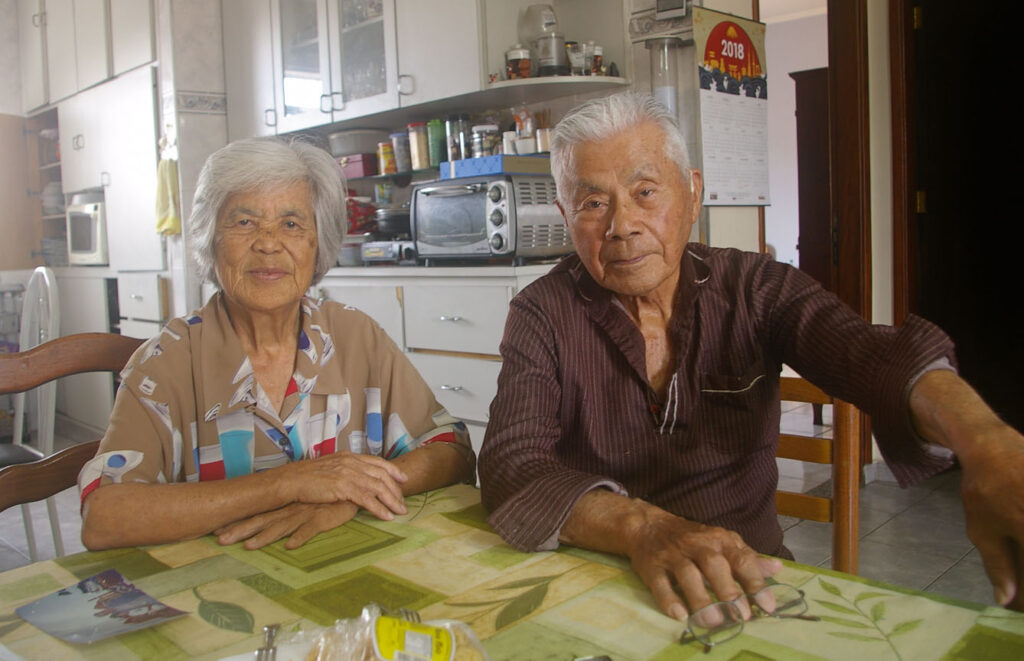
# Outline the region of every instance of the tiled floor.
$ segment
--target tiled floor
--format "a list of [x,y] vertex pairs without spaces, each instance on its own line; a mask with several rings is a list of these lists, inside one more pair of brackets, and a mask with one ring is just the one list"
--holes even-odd
[[[860,575],[970,601],[992,603],[992,593],[978,554],[966,537],[958,492],[960,473],[955,469],[908,489],[900,489],[895,483],[882,480],[872,481],[862,488],[860,508]],[[779,517],[785,532],[785,542],[800,563],[830,566],[830,525]],[[0,514],[0,571],[29,563],[21,515],[17,507]],[[780,486],[790,490],[805,492],[827,488],[828,472],[818,467],[786,463],[780,466]],[[66,552],[83,551],[80,541],[80,522],[76,492],[68,489],[57,497]],[[826,425],[813,428],[808,405],[795,405],[783,413],[783,428],[810,429],[821,436],[830,434],[828,408],[825,417]],[[33,515],[41,558],[53,558],[53,549],[45,507],[41,504],[33,504]]]

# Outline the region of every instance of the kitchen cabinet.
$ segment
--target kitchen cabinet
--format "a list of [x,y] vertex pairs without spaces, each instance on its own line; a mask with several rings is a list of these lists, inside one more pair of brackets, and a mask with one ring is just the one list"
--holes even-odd
[[232,141],[244,138],[276,134],[277,114],[275,95],[270,0],[222,0],[222,12],[228,139]]
[[47,53],[48,92],[51,102],[67,98],[78,92],[105,80],[110,74],[110,64],[108,54],[108,17],[106,0],[45,0],[45,22]]
[[118,75],[154,60],[154,21],[152,0],[108,0],[110,15],[110,34],[112,75]]
[[46,56],[44,34],[44,9],[42,0],[18,0],[18,27],[20,68],[22,91],[22,107],[26,113],[47,103],[49,99],[46,81]]
[[326,6],[325,0],[272,0],[271,5],[271,27],[273,54],[274,89],[277,114],[277,133],[290,132],[331,122],[332,98]]
[[332,121],[340,121],[394,108],[398,105],[399,76],[397,72],[397,53],[395,27],[395,5],[392,0],[383,0],[376,3],[363,0],[339,0],[328,4],[328,29],[331,70],[331,92]]
[[479,0],[396,0],[396,14],[399,51],[398,73],[400,105],[409,106],[479,91],[483,83],[482,64],[483,60],[481,10]]
[[451,414],[467,423],[475,451],[479,451],[487,424],[490,403],[496,393],[500,363],[499,347],[511,298],[524,287],[547,272],[553,265],[454,267],[348,267],[331,269],[316,290],[319,296],[352,305],[375,319],[407,354],[438,400]]
[[61,166],[64,191],[70,193],[103,187],[111,267],[122,271],[159,270],[164,268],[162,238],[155,233],[156,147],[156,110],[152,67],[141,67],[63,101],[58,107],[62,161]]

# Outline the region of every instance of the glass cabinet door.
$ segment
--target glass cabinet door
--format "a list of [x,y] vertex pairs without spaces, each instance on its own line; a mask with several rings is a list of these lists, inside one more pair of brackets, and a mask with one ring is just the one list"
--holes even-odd
[[334,121],[398,107],[396,62],[394,0],[333,0],[328,4],[331,44],[332,80]]
[[275,54],[275,92],[278,108],[278,132],[286,132],[331,122],[332,111],[330,58],[326,24],[325,0],[277,0],[273,5],[274,48]]

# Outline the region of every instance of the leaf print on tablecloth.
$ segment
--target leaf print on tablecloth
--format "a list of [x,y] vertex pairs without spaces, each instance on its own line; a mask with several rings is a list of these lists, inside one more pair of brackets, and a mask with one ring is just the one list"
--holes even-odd
[[250,612],[241,606],[232,603],[206,600],[198,593],[197,588],[193,588],[193,593],[199,601],[198,613],[201,618],[213,626],[226,630],[247,633],[253,633],[254,627],[254,618]]
[[446,602],[450,606],[471,608],[485,606],[495,606],[484,611],[492,611],[500,609],[495,619],[495,630],[499,630],[528,616],[540,607],[546,596],[551,582],[565,574],[532,577],[520,579],[489,588],[491,590],[509,590],[528,587],[529,589],[512,598],[488,601],[462,602],[458,603]]
[[[886,619],[886,602],[880,600],[889,598],[895,595],[874,591],[867,591],[859,593],[851,600],[844,595],[839,587],[819,577],[817,582],[824,591],[841,599],[849,605],[840,604],[833,601],[814,599],[816,603],[832,611],[859,618],[827,616],[821,616],[822,621],[845,627],[866,630],[874,630],[876,635],[846,631],[830,631],[826,633],[833,637],[864,642],[886,642],[899,659],[903,659],[891,638],[915,629],[922,623],[921,619],[899,622],[886,632],[882,625]],[[861,603],[876,599],[868,611],[863,610]]]

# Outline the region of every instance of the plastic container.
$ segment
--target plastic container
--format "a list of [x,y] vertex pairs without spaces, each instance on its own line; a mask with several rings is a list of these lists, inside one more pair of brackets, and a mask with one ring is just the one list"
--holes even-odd
[[408,136],[410,148],[411,169],[415,170],[422,170],[430,167],[428,130],[426,122],[414,122],[408,124]]
[[331,133],[328,137],[331,154],[336,157],[349,154],[362,153],[371,153],[375,150],[378,143],[388,139],[387,131],[365,129],[354,129]]
[[473,157],[477,158],[501,153],[500,147],[501,143],[501,137],[498,126],[494,124],[481,124],[472,127],[472,143],[471,152]]
[[429,163],[431,167],[438,167],[441,161],[446,160],[446,142],[444,126],[440,119],[435,118],[427,122],[428,141]]
[[402,131],[390,134],[396,167],[398,172],[406,172],[411,171],[412,167],[410,149],[409,136],[407,132]]

